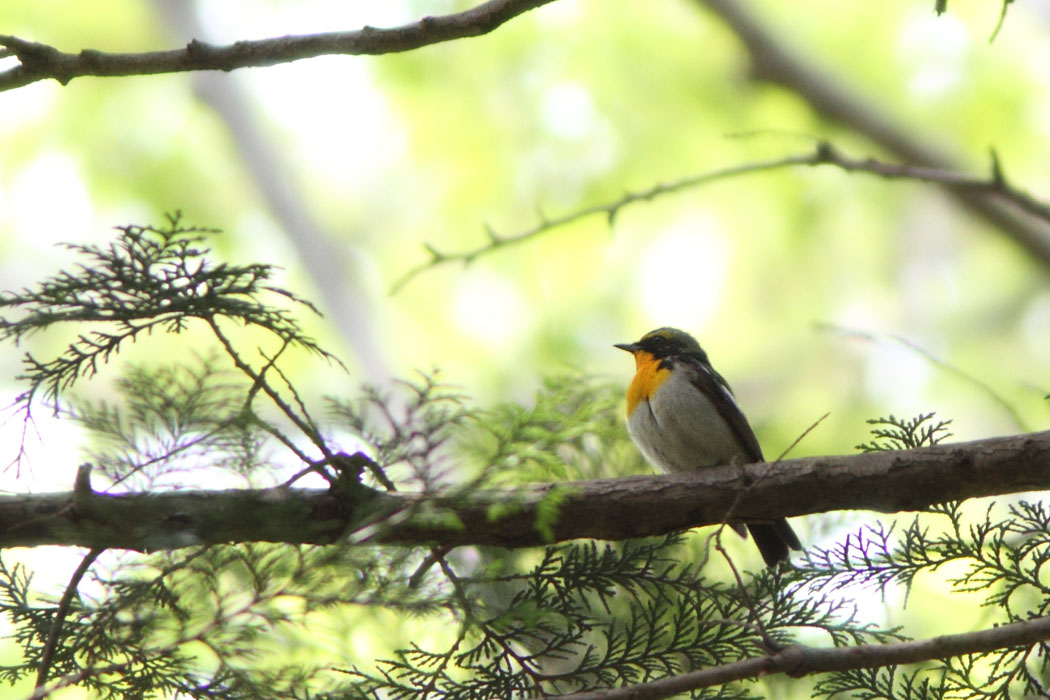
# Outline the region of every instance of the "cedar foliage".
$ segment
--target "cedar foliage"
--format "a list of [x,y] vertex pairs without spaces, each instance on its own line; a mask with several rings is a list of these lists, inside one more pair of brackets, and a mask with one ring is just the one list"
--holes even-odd
[[[70,685],[107,697],[280,698],[489,698],[534,697],[633,684],[760,655],[793,643],[841,646],[906,640],[905,630],[867,621],[855,601],[860,591],[887,597],[945,569],[945,586],[956,595],[977,596],[989,621],[1016,621],[1050,613],[1050,592],[1042,569],[1050,558],[1050,514],[1042,504],[1019,501],[969,517],[957,502],[942,504],[900,526],[868,525],[828,546],[812,546],[796,565],[750,571],[738,564],[725,527],[626,542],[575,542],[529,551],[380,547],[352,541],[323,547],[243,543],[152,553],[90,551],[63,593],[35,583],[33,571],[7,554],[0,558],[0,609],[22,657],[0,667],[0,679],[11,684],[35,677],[38,698]],[[544,480],[608,476],[641,467],[618,419],[620,391],[590,376],[568,374],[547,379],[532,404],[478,408],[431,372],[387,390],[364,386],[358,398],[330,397],[324,420],[316,420],[280,363],[286,350],[298,347],[317,360],[336,359],[305,335],[288,305],[313,308],[294,294],[269,284],[272,267],[216,264],[202,243],[212,231],[185,225],[174,215],[160,227],[126,226],[109,247],[73,246],[85,262],[30,289],[0,295],[0,337],[15,341],[73,323],[73,340],[52,359],[25,354],[25,392],[17,400],[26,420],[41,402],[94,435],[90,461],[109,489],[161,490],[207,475],[232,475],[250,486],[280,483],[291,464],[290,487],[309,474],[320,474],[335,489],[349,486],[330,460],[348,440],[367,457],[360,481],[376,488],[433,493]],[[1039,645],[923,664],[824,674],[810,688],[816,697],[925,699],[951,697],[1011,698],[1046,694],[1046,649]],[[117,357],[128,341],[153,333],[184,334],[196,326],[210,334],[216,350],[177,364],[124,366],[117,401],[87,402],[69,391]],[[424,637],[374,658],[358,658],[346,639],[319,645],[315,630],[376,630],[374,620],[392,618]],[[947,423],[925,413],[913,419],[879,418],[865,451],[934,445],[947,435]],[[760,684],[737,682],[694,691],[703,698],[758,698],[770,692]],[[277,351],[247,352],[230,330],[237,326],[259,328],[275,339]],[[536,527],[558,516],[554,501]],[[765,684],[806,683],[773,678]]]

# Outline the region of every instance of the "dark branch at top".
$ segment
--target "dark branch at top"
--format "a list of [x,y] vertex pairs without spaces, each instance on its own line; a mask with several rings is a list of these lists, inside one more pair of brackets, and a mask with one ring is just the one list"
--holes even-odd
[[332,54],[371,55],[406,51],[441,42],[486,34],[513,18],[554,0],[490,0],[466,11],[437,17],[425,17],[411,24],[385,29],[366,26],[358,30],[242,41],[226,46],[216,46],[194,39],[183,49],[138,53],[110,53],[89,49],[74,53],[65,53],[52,46],[0,34],[0,46],[7,47],[0,54],[12,55],[20,61],[19,65],[0,73],[0,91],[15,89],[44,79],[54,79],[64,84],[79,76],[124,76],[207,70],[229,71],[240,68],[266,66]]

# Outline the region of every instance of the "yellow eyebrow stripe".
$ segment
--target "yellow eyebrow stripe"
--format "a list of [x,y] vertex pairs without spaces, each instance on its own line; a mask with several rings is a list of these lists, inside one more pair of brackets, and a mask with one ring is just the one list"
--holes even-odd
[[647,351],[639,351],[634,354],[636,362],[636,373],[627,391],[627,416],[630,417],[640,402],[648,399],[670,375],[671,371],[668,367],[661,367],[661,361]]

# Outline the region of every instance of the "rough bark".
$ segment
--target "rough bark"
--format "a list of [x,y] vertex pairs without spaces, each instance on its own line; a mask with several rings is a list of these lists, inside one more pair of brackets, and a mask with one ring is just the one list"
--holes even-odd
[[83,478],[72,492],[0,496],[0,547],[54,545],[140,549],[167,549],[209,543],[253,541],[324,544],[342,540],[359,544],[532,546],[578,538],[617,539],[653,535],[730,520],[752,521],[847,509],[863,509],[887,512],[919,509],[940,502],[1050,488],[1050,431],[904,451],[794,459],[771,464],[727,465],[684,474],[530,485],[517,490],[487,490],[425,494],[387,493],[356,485],[347,491],[292,489],[193,491],[109,495],[92,492]]

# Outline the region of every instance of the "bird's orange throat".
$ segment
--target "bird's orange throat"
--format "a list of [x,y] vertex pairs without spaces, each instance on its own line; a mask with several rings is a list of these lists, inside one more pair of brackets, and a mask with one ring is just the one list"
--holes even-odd
[[630,417],[640,402],[647,400],[670,375],[670,368],[661,366],[661,360],[657,359],[653,354],[645,351],[636,351],[634,355],[636,362],[636,373],[627,391],[627,416]]

